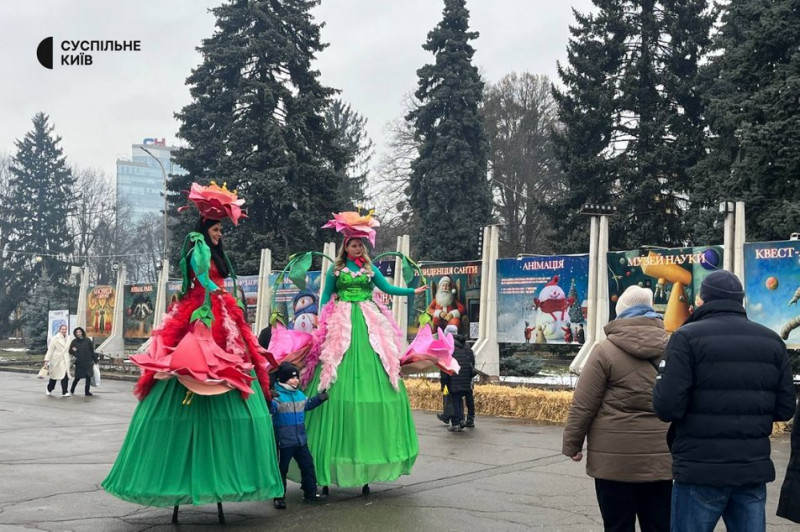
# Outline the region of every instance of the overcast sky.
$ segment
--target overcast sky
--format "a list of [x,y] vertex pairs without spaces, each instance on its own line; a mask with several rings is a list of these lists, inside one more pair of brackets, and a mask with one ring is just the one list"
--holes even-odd
[[[207,11],[222,0],[165,0],[161,2],[120,2],[105,0],[28,0],[2,2],[0,13],[0,154],[13,155],[16,151],[14,142],[31,129],[31,117],[41,110],[50,116],[70,165],[99,168],[113,181],[117,156],[130,156],[130,145],[148,137],[166,138],[169,144],[175,144],[178,124],[172,115],[191,100],[184,80],[201,59],[195,48],[214,31],[214,17]],[[441,20],[442,0],[325,0],[314,12],[317,21],[326,23],[321,36],[330,45],[317,59],[324,84],[341,90],[341,97],[368,120],[368,130],[378,150],[376,162],[385,143],[384,128],[387,122],[402,115],[402,96],[416,89],[416,69],[434,58],[421,48],[429,31]],[[490,83],[513,71],[544,74],[556,81],[556,61],[565,62],[570,23],[574,23],[571,7],[587,13],[592,0],[468,0],[472,29],[479,32],[474,61]],[[61,40],[141,40],[141,52],[93,52],[93,65],[44,69],[35,58],[39,41],[53,35],[57,61]]]

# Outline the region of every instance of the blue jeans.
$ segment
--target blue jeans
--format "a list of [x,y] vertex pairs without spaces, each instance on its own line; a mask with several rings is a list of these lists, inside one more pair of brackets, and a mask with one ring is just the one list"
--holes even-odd
[[671,532],[712,532],[721,516],[725,524],[728,532],[764,532],[766,528],[765,506],[766,498],[766,484],[753,484],[735,487],[720,487],[680,483],[676,481],[673,486],[671,509]]

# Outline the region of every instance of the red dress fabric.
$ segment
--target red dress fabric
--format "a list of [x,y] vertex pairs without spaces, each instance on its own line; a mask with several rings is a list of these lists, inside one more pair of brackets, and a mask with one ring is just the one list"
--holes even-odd
[[[172,357],[174,348],[190,333],[201,336],[198,327],[205,327],[200,320],[190,322],[193,312],[204,304],[206,291],[192,271],[192,286],[183,297],[171,307],[159,328],[153,331],[153,335],[150,352],[131,356],[130,360],[142,368],[143,372],[133,392],[140,400],[146,397],[155,382],[156,374],[172,373],[180,375],[190,375],[197,378],[207,374],[209,365],[214,366],[213,374],[209,378],[228,382],[232,388],[240,389],[244,398],[250,395],[247,384],[242,382],[242,374],[249,375],[251,364],[265,396],[269,401],[269,367],[277,365],[271,355],[261,348],[235,298],[226,291],[211,296],[211,310],[214,317],[211,328],[211,334],[218,350],[214,350],[217,354],[197,350],[196,354],[183,352],[180,357]],[[209,278],[220,288],[224,288],[224,280],[212,260],[209,271]],[[215,359],[208,361],[209,355]]]

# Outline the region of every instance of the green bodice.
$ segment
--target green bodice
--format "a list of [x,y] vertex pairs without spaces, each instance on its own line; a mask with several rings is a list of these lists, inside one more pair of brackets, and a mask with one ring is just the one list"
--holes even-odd
[[354,277],[348,272],[342,270],[337,278],[336,276],[335,289],[341,301],[356,302],[367,301],[372,299],[373,285],[370,277],[363,274]]

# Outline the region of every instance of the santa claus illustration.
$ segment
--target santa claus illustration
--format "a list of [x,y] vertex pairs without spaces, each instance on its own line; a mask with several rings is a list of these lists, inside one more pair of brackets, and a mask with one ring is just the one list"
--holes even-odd
[[452,279],[448,276],[443,276],[440,280],[437,286],[437,290],[433,300],[426,311],[431,317],[431,326],[435,332],[439,327],[443,330],[448,325],[454,325],[460,329],[461,319],[466,312],[465,306],[456,298],[456,290],[453,284]]

